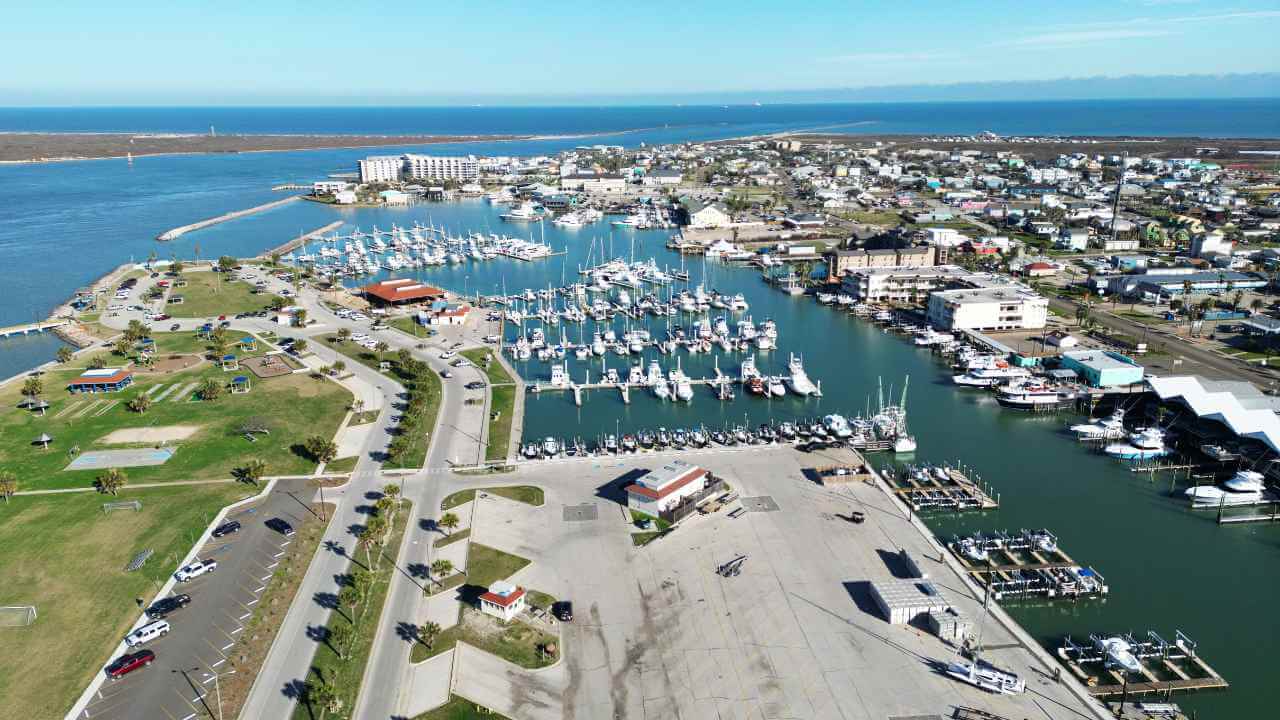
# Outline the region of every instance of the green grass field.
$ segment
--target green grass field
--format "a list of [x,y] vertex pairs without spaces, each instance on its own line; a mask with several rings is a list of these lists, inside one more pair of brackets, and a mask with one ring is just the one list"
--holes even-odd
[[[374,581],[365,602],[355,610],[355,632],[347,658],[342,660],[328,643],[320,643],[317,647],[307,680],[312,683],[322,679],[334,686],[343,702],[343,709],[349,712],[354,706],[381,614],[392,575],[398,572],[396,559],[406,523],[411,521],[412,505],[407,501],[403,501],[378,566],[374,571]],[[314,713],[305,701],[295,705],[294,720],[310,720],[320,717],[318,710]],[[344,614],[347,609],[331,613],[330,627],[337,623],[349,623]],[[358,552],[353,558],[364,563],[364,552]],[[388,637],[387,642],[397,641]]]
[[504,716],[487,710],[466,699],[456,695],[451,695],[449,702],[440,707],[418,716],[412,720],[510,720]]
[[202,271],[186,273],[183,277],[186,281],[186,286],[173,288],[169,296],[179,295],[184,298],[181,304],[166,304],[164,312],[176,318],[213,318],[224,314],[230,316],[243,312],[258,311],[267,307],[273,296],[269,293],[255,293],[254,285],[239,281],[230,281],[219,272]]
[[[544,491],[537,486],[515,486],[484,488],[479,489],[479,492],[496,495],[534,506],[541,506],[544,502]],[[443,500],[441,507],[445,511],[473,500],[477,489],[468,489],[452,493]]]
[[[0,468],[15,472],[23,490],[92,486],[99,470],[62,471],[71,459],[68,450],[76,445],[82,450],[152,446],[158,443],[145,439],[146,429],[180,425],[197,427],[192,436],[169,444],[179,446],[176,454],[163,465],[125,469],[130,482],[156,482],[230,477],[232,469],[255,457],[267,463],[267,474],[302,474],[316,467],[300,446],[313,433],[332,438],[344,416],[351,397],[349,391],[335,383],[317,380],[302,374],[252,380],[252,391],[246,394],[226,394],[214,401],[193,401],[177,392],[208,377],[227,382],[235,375],[248,372],[225,372],[207,362],[199,366],[170,374],[136,373],[134,384],[119,393],[80,396],[67,393],[65,384],[81,371],[74,367],[57,368],[44,375],[44,396],[51,406],[43,417],[19,407],[21,383],[10,383],[0,390]],[[270,435],[258,434],[252,443],[236,430],[249,418],[260,418],[270,429]],[[129,400],[161,384],[165,388],[154,391],[151,409],[141,415],[126,408]],[[107,444],[103,438],[116,430],[136,430],[141,441]],[[32,440],[44,432],[54,438],[47,452]]]
[[[0,628],[0,720],[60,717],[109,658],[106,654],[124,634],[139,612],[135,597],[151,597],[221,507],[251,494],[254,490],[236,484],[124,490],[118,499],[91,493],[15,497],[0,506],[0,605],[37,605],[38,617],[33,626]],[[104,515],[100,506],[106,500],[141,500],[142,511],[123,510]],[[149,548],[155,552],[141,570],[131,573],[122,571],[134,555]]]
[[386,321],[388,325],[413,337],[424,339],[436,334],[435,330],[427,328],[421,325],[411,316],[397,316]]
[[513,379],[501,363],[495,358],[490,360],[486,366],[485,360],[491,357],[495,352],[487,348],[476,348],[460,353],[486,372],[491,392],[488,432],[489,441],[486,450],[486,461],[503,460],[507,457],[511,443],[511,429],[513,421],[516,389]]
[[476,348],[462,351],[461,354],[477,366],[485,370],[489,384],[498,385],[513,384],[513,380],[500,361],[493,359],[486,364],[486,359],[493,355],[494,351],[488,348]]

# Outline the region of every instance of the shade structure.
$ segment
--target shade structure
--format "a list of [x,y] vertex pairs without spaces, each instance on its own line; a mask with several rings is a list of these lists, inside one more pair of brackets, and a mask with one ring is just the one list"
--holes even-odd
[[34,442],[42,444],[43,448],[47,450],[48,443],[52,442],[53,438],[46,433],[42,433]]

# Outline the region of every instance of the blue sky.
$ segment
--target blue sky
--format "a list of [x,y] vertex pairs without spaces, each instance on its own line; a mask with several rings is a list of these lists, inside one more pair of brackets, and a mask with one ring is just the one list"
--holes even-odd
[[1089,76],[1280,72],[1280,1],[1225,3],[1190,0],[1127,0],[1062,2],[857,2],[651,1],[634,3],[536,2],[381,3],[343,2],[85,2],[60,0],[4,9],[0,35],[6,65],[0,73],[0,104],[291,104],[488,101],[515,98],[587,96],[675,97],[690,93],[756,92],[987,81],[1032,81]]

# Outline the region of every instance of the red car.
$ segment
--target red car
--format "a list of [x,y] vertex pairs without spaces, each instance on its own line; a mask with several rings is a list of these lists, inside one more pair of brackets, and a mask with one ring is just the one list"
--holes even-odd
[[117,680],[138,669],[150,665],[156,658],[154,651],[144,649],[136,653],[123,655],[106,668],[107,676],[113,680]]

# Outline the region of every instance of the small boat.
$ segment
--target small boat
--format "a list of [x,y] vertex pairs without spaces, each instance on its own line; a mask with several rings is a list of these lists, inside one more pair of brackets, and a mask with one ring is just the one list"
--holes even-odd
[[1164,431],[1157,427],[1142,429],[1129,434],[1129,443],[1118,443],[1105,446],[1105,452],[1110,456],[1125,460],[1140,460],[1160,457],[1170,454],[1171,450],[1164,444],[1165,438]]
[[675,448],[682,449],[686,447],[688,443],[688,436],[684,429],[676,429],[672,434],[672,443]]
[[616,435],[612,434],[608,434],[605,438],[604,443],[604,448],[606,452],[617,454],[618,450],[618,440]]
[[1130,643],[1121,637],[1111,637],[1095,641],[1095,646],[1107,655],[1103,664],[1108,668],[1120,669],[1127,673],[1138,673],[1142,671],[1141,662],[1134,656]]
[[638,438],[639,444],[644,448],[649,449],[653,447],[655,442],[655,437],[653,433],[647,430],[639,433]]
[[660,427],[657,432],[656,442],[659,447],[665,448],[671,446],[671,436],[665,427]]
[[786,387],[780,376],[770,376],[768,380],[768,387],[769,395],[775,397],[781,397],[786,395]]
[[637,449],[637,440],[634,434],[624,434],[622,438],[621,445],[622,449],[627,452],[635,452]]
[[1025,681],[1013,673],[1001,670],[982,662],[954,661],[947,664],[946,675],[979,688],[997,694],[1020,694],[1025,692]]
[[717,430],[710,433],[710,439],[714,442],[720,445],[728,445],[728,437],[725,432]]
[[690,432],[689,437],[690,443],[694,446],[700,448],[707,446],[707,435],[700,429],[695,429]]
[[535,443],[529,443],[524,446],[522,450],[523,456],[528,459],[534,459],[539,456],[540,452],[539,446]]
[[546,437],[542,443],[541,452],[545,457],[554,457],[559,454],[560,448],[559,442],[554,437]]
[[797,434],[795,426],[790,422],[784,422],[779,425],[778,430],[779,435],[784,439],[789,440],[796,438]]

